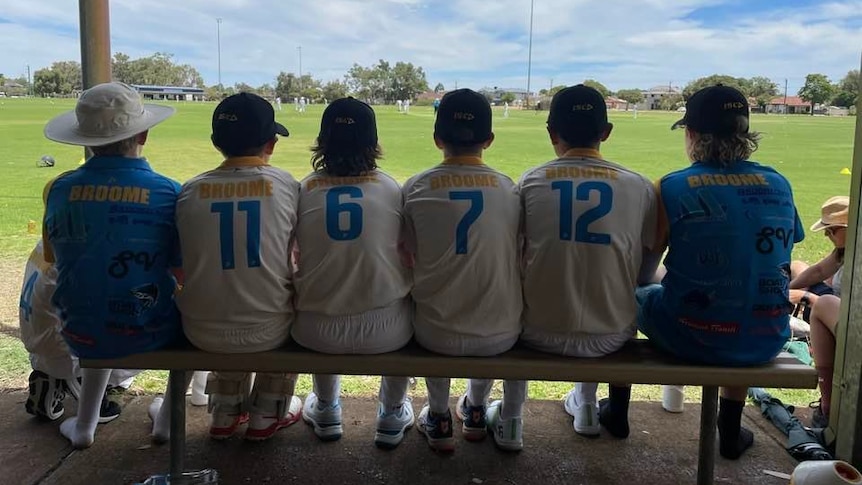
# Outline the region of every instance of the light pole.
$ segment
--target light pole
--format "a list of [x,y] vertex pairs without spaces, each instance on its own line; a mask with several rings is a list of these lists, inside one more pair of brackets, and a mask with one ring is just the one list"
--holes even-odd
[[299,87],[300,93],[302,90],[302,77],[303,73],[302,72],[302,46],[297,46],[299,61]]
[[532,44],[533,28],[533,20],[534,4],[534,0],[531,0],[530,11],[529,41],[528,48],[528,64],[527,81],[527,85],[526,102],[527,108],[529,108],[530,100],[531,71]]
[[222,18],[216,18],[217,26],[217,45],[218,67],[218,81],[219,89],[223,88],[222,84],[221,71],[221,64],[220,41],[220,26],[222,22]]

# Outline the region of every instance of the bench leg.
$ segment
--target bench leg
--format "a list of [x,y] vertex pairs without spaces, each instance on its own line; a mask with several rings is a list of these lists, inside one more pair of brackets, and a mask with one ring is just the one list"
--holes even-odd
[[183,481],[185,447],[186,429],[186,401],[185,397],[187,385],[185,377],[187,371],[171,370],[169,378],[169,387],[171,411],[170,424],[170,471],[171,483],[179,483]]
[[715,386],[703,386],[702,392],[701,423],[698,462],[697,485],[712,485],[714,480],[715,451],[715,446],[718,406],[718,395],[719,389]]

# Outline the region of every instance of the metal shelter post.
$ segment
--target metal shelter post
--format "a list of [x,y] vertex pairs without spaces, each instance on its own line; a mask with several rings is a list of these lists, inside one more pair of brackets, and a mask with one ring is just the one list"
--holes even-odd
[[[850,192],[851,205],[842,284],[842,299],[836,337],[835,376],[832,393],[839,398],[834,399],[830,417],[830,427],[827,431],[827,438],[836,437],[836,453],[838,458],[848,461],[857,467],[862,467],[862,325],[862,241],[862,227],[859,223],[860,210],[862,210],[862,123],[859,118],[862,107],[862,96],[858,96],[856,104],[857,112]],[[862,89],[862,74],[858,84]]]

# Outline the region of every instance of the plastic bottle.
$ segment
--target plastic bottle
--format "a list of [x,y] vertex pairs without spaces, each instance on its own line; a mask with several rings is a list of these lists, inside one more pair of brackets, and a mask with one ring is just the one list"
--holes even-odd
[[[174,481],[174,485],[218,485],[218,472],[213,469],[198,470],[200,471],[184,472],[181,476],[181,480]],[[169,473],[168,475],[154,475],[148,478],[143,482],[135,485],[171,485],[172,483]]]

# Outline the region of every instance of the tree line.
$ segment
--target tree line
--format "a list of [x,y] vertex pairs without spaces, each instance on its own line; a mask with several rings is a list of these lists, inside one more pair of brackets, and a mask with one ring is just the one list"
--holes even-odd
[[[353,65],[341,79],[325,81],[308,74],[298,75],[292,72],[279,72],[272,82],[255,87],[242,82],[227,87],[221,85],[205,86],[201,75],[192,65],[176,63],[171,53],[157,52],[150,56],[133,59],[120,51],[112,57],[112,72],[115,80],[131,84],[201,87],[209,99],[219,99],[237,92],[253,92],[271,99],[279,96],[285,103],[301,97],[315,101],[330,100],[350,95],[374,103],[393,103],[397,100],[414,99],[419,94],[430,90],[423,67],[400,61],[393,63],[382,59],[369,66]],[[673,110],[681,106],[690,95],[703,87],[720,83],[737,88],[762,108],[780,94],[779,86],[768,78],[761,76],[746,78],[715,74],[697,79],[687,84],[681,93],[670,93],[661,97],[659,109]],[[797,92],[798,96],[812,105],[825,103],[842,107],[855,107],[859,89],[859,70],[853,70],[835,84],[825,75],[817,73],[807,75],[804,86]],[[82,78],[80,62],[75,61],[59,61],[34,73],[33,90],[39,96],[69,95],[82,91]],[[635,88],[612,91],[597,80],[587,79],[582,83],[594,87],[606,97],[614,96],[634,105],[644,100],[643,90]],[[500,93],[496,90],[481,90],[487,97],[511,103],[517,98],[513,93]],[[560,85],[538,91],[539,97],[548,99],[565,86]],[[446,89],[438,83],[434,90],[441,93]],[[14,80],[28,88],[24,78]],[[4,77],[0,73],[0,85],[4,84]]]
[[[350,94],[358,98],[377,103],[391,103],[398,99],[413,99],[419,94],[428,90],[426,75],[422,68],[411,63],[398,61],[393,64],[382,59],[370,66],[353,65],[342,79],[324,81],[309,74],[298,75],[292,72],[279,72],[272,84],[266,83],[256,87],[240,82],[232,86],[213,85],[205,87],[202,76],[192,65],[176,63],[171,53],[158,52],[150,56],[133,59],[121,52],[116,52],[112,58],[112,74],[114,80],[130,84],[168,86],[183,86],[204,88],[208,99],[219,99],[237,92],[254,92],[268,98],[280,97],[285,101],[303,97],[311,100],[336,99]],[[61,96],[75,94],[82,90],[82,72],[80,63],[76,61],[58,61],[35,72],[33,86],[35,94],[39,96]]]

